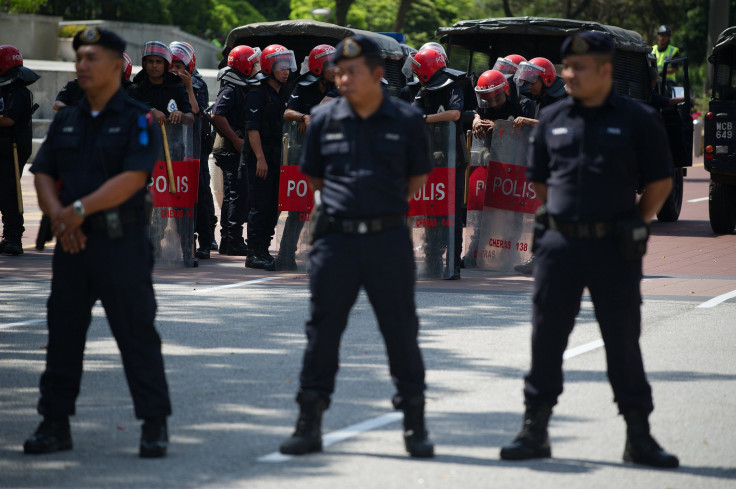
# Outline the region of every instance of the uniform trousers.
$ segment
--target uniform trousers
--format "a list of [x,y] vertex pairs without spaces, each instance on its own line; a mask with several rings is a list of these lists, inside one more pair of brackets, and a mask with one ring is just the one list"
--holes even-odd
[[634,409],[649,412],[653,410],[651,388],[646,378],[639,344],[642,265],[641,259],[627,261],[622,257],[615,239],[611,237],[596,239],[568,238],[556,231],[548,230],[541,238],[535,255],[533,305],[532,360],[531,369],[525,378],[524,394],[527,405],[555,404],[563,389],[562,365],[564,352],[578,312],[584,288],[588,287],[606,351],[608,375],[620,413]]
[[302,390],[315,390],[328,401],[333,392],[338,369],[339,345],[348,320],[349,313],[362,285],[372,306],[386,346],[391,376],[398,392],[393,404],[400,405],[401,400],[423,395],[425,388],[425,370],[417,339],[419,326],[415,304],[415,264],[408,228],[402,227],[364,235],[328,234],[315,241],[310,253],[311,266],[310,279],[310,318],[306,324],[307,346],[304,356],[300,382]]
[[210,176],[208,164],[208,154],[202,154],[200,159],[196,225],[195,229],[198,236],[199,247],[208,250],[214,238],[214,231],[217,220],[215,213],[213,197],[210,187]]
[[256,175],[256,159],[251,155],[248,161],[248,181],[251,200],[250,212],[248,216],[248,242],[250,247],[255,247],[260,245],[269,246],[274,235],[279,215],[278,206],[280,171],[279,160],[280,148],[263,146],[263,150],[268,164],[267,178],[263,179]]
[[103,306],[113,335],[120,350],[125,374],[133,400],[136,417],[140,419],[171,415],[171,407],[161,351],[161,340],[154,326],[156,304],[152,283],[153,256],[146,226],[140,224],[124,225],[124,236],[118,239],[109,239],[105,231],[89,231],[85,250],[73,255],[65,252],[60,244],[55,248],[51,293],[47,304],[49,336],[45,371],[41,377],[38,411],[41,415],[55,417],[73,415],[81,381],[86,336],[91,320],[91,309],[98,298]]
[[[11,156],[11,159],[0,158],[0,214],[2,214],[3,236],[7,241],[20,242],[24,231],[24,219],[19,210],[18,202],[14,161]],[[19,165],[19,170],[22,175],[24,165]]]
[[221,241],[227,243],[229,241],[235,244],[241,242],[243,238],[243,226],[247,219],[250,207],[248,180],[248,173],[246,169],[242,168],[242,176],[238,177],[239,156],[226,157],[222,156],[216,156],[216,162],[223,172],[223,198],[221,210]]

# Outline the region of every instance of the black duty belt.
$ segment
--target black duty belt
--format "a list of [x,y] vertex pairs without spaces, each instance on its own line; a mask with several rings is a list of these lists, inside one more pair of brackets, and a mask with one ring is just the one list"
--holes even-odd
[[406,218],[403,214],[370,219],[345,219],[334,217],[329,217],[328,233],[339,233],[349,235],[359,235],[375,233],[382,231],[399,227],[406,224]]
[[[104,211],[87,216],[82,225],[83,230],[88,231],[106,231],[108,227],[106,212]],[[144,220],[143,211],[139,209],[119,209],[118,212],[119,217],[122,224],[140,223],[143,224]]]
[[613,235],[615,230],[615,222],[610,221],[598,222],[594,222],[560,221],[549,215],[549,225],[550,229],[557,231],[569,238],[589,238],[598,239],[607,237]]

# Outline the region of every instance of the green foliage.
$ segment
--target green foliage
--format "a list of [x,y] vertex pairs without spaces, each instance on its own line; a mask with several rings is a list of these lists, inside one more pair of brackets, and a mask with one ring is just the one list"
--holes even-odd
[[169,0],[124,0],[119,6],[116,17],[109,20],[116,20],[130,22],[138,22],[154,24],[171,24],[172,20],[169,8]]
[[66,25],[66,26],[59,28],[57,34],[59,38],[68,38],[73,37],[79,32],[88,28],[86,25]]
[[208,35],[221,34],[225,36],[234,28],[243,25],[253,23],[266,21],[266,18],[262,15],[248,2],[244,0],[213,0],[215,5],[211,15],[211,19],[208,25]]
[[41,7],[47,0],[7,0],[9,1],[0,2],[0,11],[2,11],[13,14],[33,14],[38,13]]

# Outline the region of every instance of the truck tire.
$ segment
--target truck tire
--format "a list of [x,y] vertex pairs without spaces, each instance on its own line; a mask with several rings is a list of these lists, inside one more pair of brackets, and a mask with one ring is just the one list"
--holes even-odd
[[660,211],[657,214],[658,220],[665,222],[674,222],[678,220],[681,211],[683,194],[684,170],[681,168],[674,168],[673,184],[673,188],[671,192]]
[[709,218],[711,227],[714,233],[719,234],[732,234],[736,225],[735,207],[736,201],[736,189],[734,186],[718,182],[711,181],[709,189]]

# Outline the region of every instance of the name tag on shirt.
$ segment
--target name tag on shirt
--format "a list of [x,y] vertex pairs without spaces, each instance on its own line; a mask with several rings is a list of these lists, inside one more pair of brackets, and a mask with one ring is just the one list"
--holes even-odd
[[340,140],[344,139],[344,134],[342,133],[327,133],[325,136],[325,140],[328,141]]
[[558,128],[554,128],[551,130],[551,134],[555,136],[565,135],[569,133],[569,129],[566,127],[560,127]]
[[607,127],[606,130],[607,134],[614,135],[618,136],[622,134],[622,132],[621,128],[615,127]]
[[395,133],[386,133],[385,136],[386,139],[392,141],[399,141],[400,139],[400,135]]

